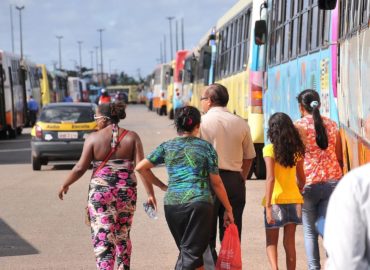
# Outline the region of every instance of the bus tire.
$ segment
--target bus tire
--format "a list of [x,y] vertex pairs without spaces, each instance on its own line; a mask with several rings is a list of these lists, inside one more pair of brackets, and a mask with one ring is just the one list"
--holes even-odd
[[7,138],[7,134],[6,130],[1,130],[0,133],[0,139],[6,139]]
[[265,163],[261,152],[261,155],[258,155],[255,159],[255,169],[254,173],[255,173],[257,179],[266,179],[266,168]]
[[169,114],[169,119],[172,120],[174,119],[174,110],[172,109],[170,110],[168,116]]
[[255,159],[253,159],[251,167],[247,176],[247,179],[252,179],[253,173],[254,175],[255,167]]
[[263,181],[266,177],[266,168],[263,156],[263,149],[264,145],[263,143],[259,143],[254,145],[255,147],[256,156],[254,160],[254,173],[257,179],[263,179]]
[[17,135],[17,133],[15,129],[9,128],[8,131],[8,135],[9,139],[15,139]]
[[32,156],[32,167],[34,171],[38,171],[41,170],[41,160],[39,158]]

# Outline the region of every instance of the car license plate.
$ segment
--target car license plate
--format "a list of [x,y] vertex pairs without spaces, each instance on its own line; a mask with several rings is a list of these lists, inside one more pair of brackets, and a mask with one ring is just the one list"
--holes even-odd
[[76,132],[58,132],[58,138],[61,139],[78,139],[78,133]]

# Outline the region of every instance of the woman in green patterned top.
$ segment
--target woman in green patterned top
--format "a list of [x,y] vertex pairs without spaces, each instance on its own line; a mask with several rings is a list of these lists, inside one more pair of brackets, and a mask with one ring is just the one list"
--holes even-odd
[[180,252],[175,269],[190,269],[204,269],[202,256],[208,246],[211,228],[213,205],[212,189],[225,207],[224,226],[234,222],[231,206],[219,174],[217,153],[210,143],[197,137],[199,131],[201,115],[195,107],[187,106],[177,110],[175,117],[175,124],[179,136],[163,143],[136,166],[136,170],[147,180],[161,188],[165,185],[151,173],[150,169],[154,166],[165,163],[169,177],[168,189],[165,195],[164,206],[166,220]]

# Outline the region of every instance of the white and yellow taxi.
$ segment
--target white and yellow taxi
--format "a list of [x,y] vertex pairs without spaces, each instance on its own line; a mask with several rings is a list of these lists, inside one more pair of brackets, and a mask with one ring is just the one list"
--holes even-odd
[[84,141],[89,133],[96,131],[97,126],[94,120],[94,114],[96,110],[96,105],[92,103],[52,103],[43,107],[39,118],[31,132],[32,139],[31,144],[32,152],[31,157],[33,170],[40,170],[42,165],[47,165],[48,161],[65,160],[78,160],[82,152]]

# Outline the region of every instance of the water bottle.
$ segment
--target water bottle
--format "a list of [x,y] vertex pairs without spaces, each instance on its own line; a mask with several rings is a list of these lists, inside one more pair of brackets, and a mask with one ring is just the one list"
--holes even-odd
[[143,203],[144,210],[151,219],[158,219],[157,213],[153,206],[152,205],[147,203]]

